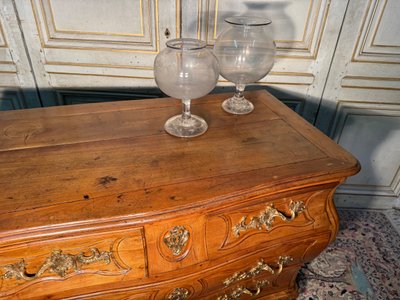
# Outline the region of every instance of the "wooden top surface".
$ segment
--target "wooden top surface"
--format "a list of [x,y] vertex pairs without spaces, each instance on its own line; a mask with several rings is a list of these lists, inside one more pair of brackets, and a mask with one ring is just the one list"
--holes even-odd
[[209,128],[204,135],[191,139],[177,138],[164,133],[163,126],[168,118],[181,112],[180,101],[169,98],[56,107],[6,112],[0,112],[0,180],[1,184],[0,203],[0,237],[8,231],[66,223],[82,224],[97,219],[143,218],[184,209],[193,209],[210,202],[223,203],[224,199],[235,197],[239,198],[246,193],[263,193],[294,188],[301,185],[311,185],[317,182],[337,180],[355,173],[359,170],[358,162],[349,154],[265,91],[246,92],[246,97],[254,103],[256,109],[249,115],[237,116],[226,113],[221,109],[221,102],[231,94],[215,94],[193,101],[192,113],[200,115],[207,121]]

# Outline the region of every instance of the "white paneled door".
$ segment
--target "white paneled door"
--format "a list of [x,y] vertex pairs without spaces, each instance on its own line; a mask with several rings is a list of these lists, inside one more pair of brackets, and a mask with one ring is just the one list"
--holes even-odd
[[20,30],[18,18],[12,0],[0,0],[0,110],[7,110],[41,106],[38,95],[27,52],[24,45],[22,32]]
[[[276,95],[299,113],[310,122],[314,122],[317,113],[329,68],[334,52],[346,8],[346,1],[312,0],[291,0],[260,1],[202,0],[189,0],[182,3],[182,35],[196,37],[205,40],[211,47],[219,33],[227,27],[224,21],[225,17],[233,15],[253,15],[265,17],[273,21],[270,27],[277,46],[277,54],[274,67],[270,73],[256,85],[267,86]],[[221,79],[221,85],[227,84]]]
[[400,188],[400,31],[400,0],[352,0],[349,4],[338,44],[326,85],[320,110],[317,119],[316,125],[340,144],[354,154],[360,161],[362,169],[358,175],[350,178],[337,192],[338,203],[342,206],[379,207],[390,207],[399,202]]
[[88,100],[92,92],[104,99],[133,96],[144,97],[149,87],[155,87],[153,76],[153,59],[168,39],[178,37],[180,23],[179,0],[68,0],[15,0],[29,52],[38,87],[45,105],[66,104]]

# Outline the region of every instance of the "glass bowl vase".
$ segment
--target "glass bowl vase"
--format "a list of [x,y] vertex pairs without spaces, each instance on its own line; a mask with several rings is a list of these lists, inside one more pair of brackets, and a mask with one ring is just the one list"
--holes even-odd
[[232,97],[224,101],[222,105],[223,109],[228,112],[234,114],[247,114],[253,111],[254,107],[252,103],[244,98],[243,94],[246,84],[253,83],[263,78],[271,69],[274,63],[275,45],[270,32],[270,20],[258,17],[237,16],[226,18],[225,21],[230,26],[219,35],[214,45],[214,53],[218,59],[220,67],[220,74],[227,80],[236,84],[236,92]]
[[207,130],[208,126],[204,119],[196,115],[192,115],[190,109],[191,99],[199,98],[209,93],[215,86],[217,82],[219,74],[219,68],[217,59],[211,51],[206,48],[206,43],[202,41],[194,39],[183,38],[171,40],[166,43],[167,47],[158,54],[155,59],[154,68],[155,79],[158,86],[165,94],[182,100],[182,114],[174,116],[167,120],[164,126],[165,130],[171,135],[179,137],[194,137],[202,134]]

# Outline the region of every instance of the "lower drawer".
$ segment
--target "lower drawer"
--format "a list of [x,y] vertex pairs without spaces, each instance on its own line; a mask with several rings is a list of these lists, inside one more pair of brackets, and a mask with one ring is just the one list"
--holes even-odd
[[294,280],[301,265],[307,257],[315,255],[328,243],[330,232],[321,235],[297,241],[283,242],[258,250],[253,250],[250,254],[236,258],[228,262],[222,262],[216,266],[211,263],[203,265],[203,269],[191,275],[179,278],[177,274],[171,275],[170,280],[156,282],[156,278],[149,284],[122,289],[113,289],[89,295],[81,296],[67,299],[103,300],[141,299],[145,300],[152,299],[159,300],[164,299],[171,300],[212,299],[216,300],[243,299],[251,299],[271,295],[272,299],[278,298],[297,294],[296,293]]
[[256,279],[247,280],[237,284],[223,291],[220,291],[198,299],[211,300],[221,300],[252,299],[256,299],[260,298],[265,299],[287,299],[285,300],[293,299],[289,295],[293,296],[297,295],[295,280],[300,267],[301,266],[290,266],[281,272],[279,275],[275,276],[268,275],[260,276]]
[[147,276],[145,253],[142,230],[138,229],[128,229],[119,231],[95,233],[71,236],[62,236],[40,241],[27,241],[17,244],[0,246],[0,299],[54,299],[61,293],[65,295],[74,290],[78,290],[83,294],[86,288],[104,284],[111,284],[129,280],[137,280]]

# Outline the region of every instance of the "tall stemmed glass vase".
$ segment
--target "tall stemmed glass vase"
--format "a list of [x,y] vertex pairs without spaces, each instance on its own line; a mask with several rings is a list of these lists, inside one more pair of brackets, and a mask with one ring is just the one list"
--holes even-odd
[[202,118],[196,115],[192,115],[190,109],[191,99],[199,98],[209,93],[216,85],[219,74],[218,62],[213,53],[206,48],[206,43],[200,40],[183,38],[171,40],[166,43],[166,48],[157,55],[154,65],[155,80],[160,89],[166,94],[172,97],[177,98],[182,100],[182,114],[174,116],[167,120],[164,127],[169,134],[179,137],[193,137],[203,134],[208,128],[206,121]]
[[271,20],[258,17],[253,17],[240,16],[226,18],[225,21],[230,26],[218,36],[214,46],[214,53],[217,57],[220,65],[220,74],[229,81],[235,83],[236,87],[236,92],[232,97],[224,101],[222,105],[223,109],[228,112],[234,114],[247,114],[253,111],[254,107],[252,103],[244,98],[243,94],[246,84],[253,83],[263,78],[271,69],[274,63],[275,45],[269,29],[270,29]]

